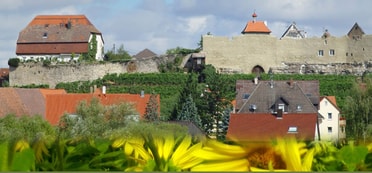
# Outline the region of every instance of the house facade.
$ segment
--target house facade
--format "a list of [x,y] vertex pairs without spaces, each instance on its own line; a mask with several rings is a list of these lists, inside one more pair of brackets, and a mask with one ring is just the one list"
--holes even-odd
[[94,58],[97,60],[102,60],[104,55],[104,41],[101,33],[88,19],[85,15],[37,15],[19,34],[16,49],[16,56],[22,61],[32,60],[36,61],[49,60],[53,60],[67,62],[72,60],[76,60],[81,56],[91,51],[95,52]]
[[[320,139],[323,140],[336,142],[343,141],[346,139],[346,131],[345,133],[346,120],[341,116],[341,112],[336,103],[336,98],[333,96],[324,96],[326,97],[321,97],[319,105],[319,128]],[[317,138],[319,138],[317,134]]]
[[345,126],[347,121],[342,117],[334,96],[319,96],[319,81],[314,80],[306,81],[296,80],[278,81],[270,80],[262,81],[257,78],[253,80],[237,80],[236,85],[237,94],[234,103],[234,110],[230,117],[229,126],[227,136],[228,140],[259,141],[269,141],[276,137],[283,137],[294,136],[299,139],[304,140],[320,140],[336,142],[344,142],[346,138]]
[[253,80],[237,80],[236,85],[236,89],[237,93],[236,98],[235,111],[230,116],[229,126],[226,138],[233,141],[248,142],[268,142],[278,137],[288,137],[293,136],[300,140],[312,141],[316,139],[319,99],[319,81],[293,81],[295,80],[280,81],[268,80],[262,81],[257,78]]

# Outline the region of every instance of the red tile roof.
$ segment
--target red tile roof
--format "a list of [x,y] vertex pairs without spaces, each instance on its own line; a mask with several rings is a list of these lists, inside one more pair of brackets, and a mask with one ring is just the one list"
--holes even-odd
[[53,94],[67,94],[67,92],[63,89],[40,89],[41,94],[42,94],[45,100],[46,96],[46,95]]
[[271,33],[271,31],[266,25],[264,21],[249,21],[246,25],[243,31],[242,32],[243,34],[248,33]]
[[16,55],[29,54],[50,54],[73,53],[84,53],[88,51],[88,45],[89,39],[92,33],[95,33],[101,35],[101,32],[83,15],[39,15],[34,18],[27,26],[27,27],[20,32],[17,42]]
[[[314,140],[315,136],[317,119],[317,113],[288,114],[283,114],[282,119],[277,119],[277,117],[271,114],[258,113],[256,114],[231,114],[230,119],[229,126],[226,137],[228,140],[235,141],[246,142],[250,141],[261,142],[267,142],[277,137],[288,137],[294,135],[297,139],[306,140]],[[297,133],[288,133],[289,127],[297,127]]]
[[[98,88],[94,94],[67,94],[65,90],[61,89],[35,89],[13,88],[0,88],[0,117],[10,114],[14,114],[17,116],[27,115],[31,116],[35,115],[39,115],[43,117],[53,125],[57,125],[60,117],[65,113],[75,113],[77,105],[82,101],[85,100],[89,103],[91,99],[95,97],[99,99],[101,104],[106,105],[118,104],[121,102],[126,102],[133,103],[134,107],[141,117],[142,119],[146,111],[147,103],[149,102],[151,94],[146,94],[142,97],[138,94],[102,94]],[[157,99],[158,104],[160,107],[160,98],[158,94]]]
[[47,24],[52,25],[60,25],[60,23],[67,24],[68,20],[69,21],[74,25],[77,24],[88,25],[92,25],[92,23],[87,19],[85,15],[37,15],[28,25],[28,26],[39,25],[43,25]]
[[[59,121],[60,117],[64,115],[64,113],[70,113],[72,114],[76,112],[76,108],[79,103],[84,100],[89,103],[92,98],[98,98],[101,104],[106,105],[117,104],[121,102],[126,102],[133,103],[137,111],[142,119],[146,111],[146,107],[151,95],[146,93],[143,98],[137,94],[50,94],[46,96],[46,119],[53,125],[57,125]],[[160,102],[160,98],[158,96],[158,103]]]
[[29,115],[40,115],[44,117],[45,113],[45,100],[44,100],[42,95],[39,90],[40,89],[33,89],[13,88],[0,88],[0,116],[4,116],[10,114],[15,114],[16,116]]
[[322,100],[326,98],[334,105],[337,106],[336,99],[336,97],[334,96],[323,96],[323,98],[322,96],[320,100]]
[[0,68],[0,78],[2,78],[9,75],[9,68]]

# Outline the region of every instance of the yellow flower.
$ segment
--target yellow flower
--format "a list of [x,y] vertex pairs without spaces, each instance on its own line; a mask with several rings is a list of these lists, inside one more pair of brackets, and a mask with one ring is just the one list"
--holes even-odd
[[248,167],[249,165],[248,161],[246,157],[247,153],[245,149],[241,146],[237,145],[231,145],[222,143],[215,140],[207,140],[204,146],[198,151],[194,153],[196,157],[200,158],[204,160],[201,164],[196,165],[190,169],[193,171],[248,171]]
[[33,149],[35,154],[35,158],[37,162],[39,162],[43,161],[43,160],[45,156],[49,156],[49,152],[47,148],[47,145],[45,139],[39,139],[35,141],[32,146]]
[[367,145],[368,150],[371,154],[372,152],[372,141],[371,143]]
[[[187,170],[203,161],[201,158],[195,157],[193,153],[199,151],[202,146],[201,141],[193,145],[191,136],[184,136],[176,138],[172,135],[158,136],[160,135],[151,135],[143,138],[142,137],[142,141],[136,138],[137,141],[130,139],[124,141],[118,140],[113,142],[113,147],[116,146],[116,147],[120,146],[124,147],[124,151],[126,155],[133,159],[137,164],[127,169],[126,171],[182,171]],[[155,163],[155,165],[151,164]]]
[[23,151],[25,149],[30,148],[29,143],[25,140],[20,140],[15,143],[15,147],[14,149],[16,152],[21,151]]
[[287,138],[285,139],[279,138],[275,147],[277,151],[281,156],[286,165],[286,170],[293,171],[311,171],[312,163],[314,155],[314,149],[306,149],[306,144],[302,142],[296,142],[298,141],[294,138]]

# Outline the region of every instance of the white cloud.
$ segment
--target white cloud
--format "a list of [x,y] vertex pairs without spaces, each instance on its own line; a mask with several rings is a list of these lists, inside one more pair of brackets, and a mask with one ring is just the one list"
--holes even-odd
[[178,27],[180,30],[184,30],[185,31],[189,34],[194,34],[199,33],[205,29],[206,27],[208,17],[206,16],[198,16],[198,17],[180,18],[180,23]]

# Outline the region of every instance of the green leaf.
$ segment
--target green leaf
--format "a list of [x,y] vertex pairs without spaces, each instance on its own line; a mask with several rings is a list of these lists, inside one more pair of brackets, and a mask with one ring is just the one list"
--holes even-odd
[[363,146],[359,146],[347,145],[349,146],[345,146],[340,149],[339,154],[340,159],[343,161],[347,169],[347,171],[356,171],[358,167],[363,165],[364,163],[365,158],[368,153],[368,151],[367,147]]
[[2,142],[4,143],[0,143],[0,171],[8,171],[9,167],[8,169],[8,142]]
[[156,164],[155,160],[151,159],[152,160],[148,160],[144,168],[143,169],[144,172],[155,171],[156,171],[155,168],[156,168]]
[[26,149],[23,150],[23,151],[15,153],[12,161],[11,168],[12,171],[34,171],[35,167],[35,158],[34,151],[30,148]]

